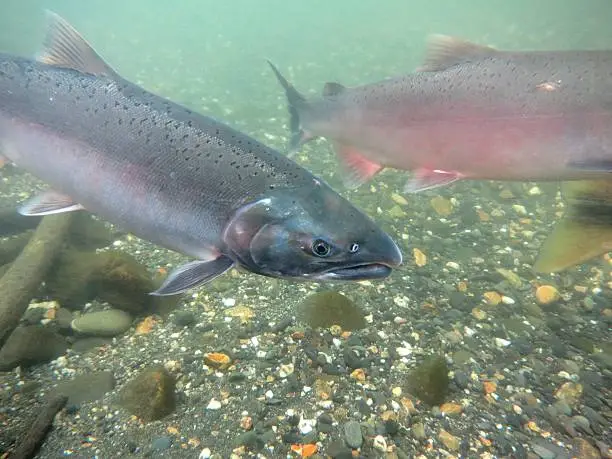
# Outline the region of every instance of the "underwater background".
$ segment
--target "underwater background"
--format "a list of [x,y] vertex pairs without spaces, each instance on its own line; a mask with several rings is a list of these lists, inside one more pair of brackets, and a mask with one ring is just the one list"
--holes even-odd
[[[58,326],[56,335],[25,339],[0,358],[0,454],[10,451],[51,395],[61,392],[70,397],[37,457],[258,457],[372,457],[609,458],[612,441],[612,297],[609,259],[603,256],[559,274],[538,276],[530,270],[539,248],[564,209],[556,183],[463,182],[413,196],[401,193],[408,173],[390,170],[353,192],[342,188],[336,159],[328,141],[319,140],[302,147],[295,160],[326,181],[376,220],[400,244],[406,263],[387,280],[354,284],[300,284],[234,271],[172,303],[131,297],[125,291],[149,288],[149,278],[186,259],[105,225],[87,248],[75,243],[63,256],[45,294],[35,298],[26,321],[29,325]],[[154,2],[105,0],[71,1],[3,0],[0,4],[0,51],[33,57],[44,35],[44,9],[51,9],[71,22],[115,70],[128,80],[201,113],[226,122],[282,152],[289,138],[286,98],[264,59],[271,59],[305,96],[319,94],[327,80],[353,86],[416,70],[423,60],[428,34],[454,35],[505,50],[612,49],[612,1],[458,1],[207,1]],[[15,205],[44,185],[23,172],[0,170],[2,208]],[[32,347],[51,351],[44,356],[21,355]],[[93,262],[82,253],[113,253]],[[96,291],[83,292],[74,286],[94,282]],[[3,237],[1,245],[20,237]]]

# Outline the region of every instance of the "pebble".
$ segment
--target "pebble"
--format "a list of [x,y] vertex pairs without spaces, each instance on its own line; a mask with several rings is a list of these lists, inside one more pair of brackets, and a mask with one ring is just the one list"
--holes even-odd
[[456,371],[454,375],[454,380],[456,385],[461,389],[466,389],[468,386],[469,382],[469,378],[467,374],[465,372],[461,371]]
[[290,375],[294,373],[294,367],[293,363],[290,363],[286,364],[281,364],[279,370],[279,376],[282,378],[286,378]]
[[557,456],[555,452],[550,450],[544,446],[543,445],[535,444],[536,445],[532,445],[532,449],[534,453],[535,453],[542,459],[553,459]]
[[564,457],[569,457],[566,450],[562,447],[554,444],[542,438],[537,438],[530,443],[531,447],[534,453],[535,453],[542,459],[552,459]]
[[418,422],[414,424],[413,424],[411,428],[412,434],[416,439],[421,440],[425,439],[426,437],[425,428],[423,423]]
[[395,349],[397,350],[396,351],[399,357],[406,357],[412,354],[412,348],[410,347],[399,347]]
[[601,458],[600,451],[589,443],[586,439],[582,438],[576,438],[573,442],[573,446],[575,457],[582,459],[597,459]]
[[12,332],[4,345],[0,350],[0,371],[7,371],[19,366],[28,367],[36,364],[50,361],[64,354],[68,346],[65,338],[56,333],[48,327],[32,326],[19,326]]
[[442,428],[437,438],[443,443],[445,447],[452,451],[458,451],[460,447],[460,439]]
[[182,327],[188,326],[193,324],[196,320],[195,316],[192,312],[183,310],[179,310],[174,313],[174,319],[173,317],[174,322],[177,326]]
[[445,266],[454,270],[458,270],[460,269],[460,265],[458,263],[454,262],[447,262]]
[[127,312],[116,309],[109,309],[105,310],[84,314],[73,320],[71,324],[72,329],[80,333],[87,335],[101,337],[110,337],[119,335],[125,332],[130,328],[132,321],[132,317]]
[[68,396],[67,405],[77,405],[86,402],[100,399],[108,392],[114,389],[115,385],[115,380],[112,372],[108,371],[102,371],[98,372],[86,373],[78,375],[73,379],[60,381],[55,389],[53,389],[52,394],[60,394]]
[[212,451],[209,449],[211,448],[206,448],[202,449],[198,457],[198,459],[207,459],[211,458],[212,454]]
[[555,395],[559,400],[563,400],[570,406],[576,405],[583,393],[583,388],[581,384],[572,382],[563,383],[555,393]]
[[580,415],[576,415],[571,418],[575,427],[584,432],[588,434],[592,434],[592,430],[591,429],[589,420],[584,416]]
[[502,296],[502,303],[506,305],[511,305],[515,304],[515,300],[513,298],[506,296]]
[[208,410],[217,410],[221,408],[222,406],[221,402],[213,398],[210,401],[206,408]]
[[567,416],[571,415],[572,411],[572,409],[565,401],[561,400],[555,402],[553,406],[556,411],[561,414],[567,415]]
[[511,341],[505,339],[499,338],[495,338],[495,342],[497,347],[501,348],[509,346],[511,343]]
[[360,448],[362,444],[363,440],[360,424],[356,421],[351,420],[345,423],[343,427],[345,441],[348,446],[354,449]]
[[383,435],[378,435],[374,438],[373,443],[373,447],[378,450],[384,452],[386,452],[387,448],[387,443]]
[[448,415],[458,415],[462,413],[462,408],[461,404],[448,402],[449,403],[445,403],[440,406],[440,411],[445,414]]
[[152,441],[151,448],[154,450],[159,451],[169,449],[172,443],[172,438],[168,436],[162,436],[157,438],[156,438]]

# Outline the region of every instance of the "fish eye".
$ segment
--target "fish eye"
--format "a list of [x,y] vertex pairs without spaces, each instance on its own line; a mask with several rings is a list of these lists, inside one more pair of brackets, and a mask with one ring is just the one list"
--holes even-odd
[[359,251],[359,244],[354,242],[355,243],[351,243],[349,247],[349,252],[351,253],[355,253]]
[[311,249],[313,254],[319,257],[326,257],[330,255],[332,248],[330,244],[326,241],[322,239],[315,239],[311,245]]

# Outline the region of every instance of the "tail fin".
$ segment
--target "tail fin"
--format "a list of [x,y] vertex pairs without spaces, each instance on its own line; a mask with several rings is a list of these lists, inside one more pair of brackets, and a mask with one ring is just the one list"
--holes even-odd
[[314,137],[309,134],[302,128],[300,120],[300,114],[308,105],[307,99],[295,89],[292,84],[288,82],[273,63],[268,60],[267,61],[279,82],[285,91],[288,103],[288,109],[290,116],[290,128],[292,136],[290,142],[290,152],[293,153],[302,145],[310,140]]
[[534,268],[538,272],[556,272],[584,262],[612,250],[612,181],[607,180],[567,182],[564,186],[564,193],[568,200],[568,207],[566,213],[554,228],[552,233],[544,242]]

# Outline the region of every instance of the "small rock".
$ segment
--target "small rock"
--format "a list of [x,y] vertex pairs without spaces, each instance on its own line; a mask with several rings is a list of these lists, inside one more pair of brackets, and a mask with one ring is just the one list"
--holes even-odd
[[286,378],[292,374],[294,373],[294,367],[293,363],[290,363],[286,364],[281,364],[279,370],[279,376],[282,378]]
[[556,288],[550,285],[542,285],[537,288],[535,294],[538,304],[543,305],[548,305],[554,303],[559,300],[561,296]]
[[347,297],[339,292],[331,291],[325,291],[312,294],[304,299],[297,309],[297,315],[300,320],[306,323],[313,328],[329,328],[334,325],[339,325],[342,330],[347,331],[351,331],[361,329],[366,326],[365,315],[362,309]]
[[535,444],[532,447],[533,452],[538,455],[541,459],[553,459],[556,457],[556,453],[547,448],[545,445]]
[[452,451],[458,451],[460,447],[460,439],[457,437],[451,434],[446,430],[442,429],[439,434],[438,438],[444,445],[448,449]]
[[462,407],[460,404],[456,403],[445,403],[440,406],[440,411],[445,414],[448,415],[458,415],[462,413]]
[[108,392],[114,389],[115,385],[115,379],[111,371],[101,371],[99,372],[87,373],[78,375],[73,379],[70,380],[60,381],[52,392],[52,394],[60,394],[68,396],[67,405],[78,405],[85,402],[99,400]]
[[204,361],[207,366],[218,369],[224,369],[228,368],[231,362],[231,358],[227,354],[214,352],[204,354]]
[[386,452],[387,448],[387,443],[383,435],[378,435],[374,438],[373,443],[373,447],[378,450],[384,452]]
[[414,395],[422,400],[426,403],[432,406],[441,404],[446,396],[448,391],[449,381],[446,360],[442,357],[435,356],[427,359],[410,372],[407,378],[407,390]]
[[598,449],[590,444],[586,439],[578,437],[573,440],[573,452],[576,457],[582,459],[600,459],[601,455]]
[[411,428],[412,434],[416,439],[421,440],[425,439],[426,437],[425,428],[423,423],[418,422],[414,424],[413,424]]
[[91,337],[87,337],[80,339],[76,340],[73,344],[71,350],[76,353],[83,353],[94,350],[98,349],[104,346],[110,346],[112,343],[111,339],[107,338]]
[[[235,318],[239,319],[243,323],[247,323],[255,316],[255,312],[251,307],[240,305],[229,307],[223,311],[226,316]],[[235,304],[235,299],[233,303],[230,304]]]
[[495,306],[501,303],[502,301],[502,295],[495,291],[488,291],[483,294],[484,299],[487,304],[491,306]]
[[174,313],[174,322],[177,326],[182,327],[188,326],[193,324],[196,320],[195,316],[192,312],[183,310],[179,310]]
[[570,416],[572,412],[572,408],[563,400],[559,400],[553,404],[553,406],[558,413],[563,414],[567,416]]
[[363,440],[360,424],[356,421],[351,420],[345,423],[343,427],[344,433],[344,437],[347,445],[354,449],[360,448],[362,444]]
[[221,408],[222,406],[221,402],[213,398],[210,401],[206,408],[208,410],[217,410]]
[[581,384],[572,382],[565,382],[559,387],[555,393],[555,396],[560,400],[564,401],[571,407],[575,406],[581,397],[583,392],[583,388]]
[[469,382],[469,378],[467,374],[465,372],[461,371],[456,371],[454,375],[454,380],[456,385],[461,389],[466,389],[468,386]]
[[159,367],[144,370],[132,380],[128,382],[121,392],[121,405],[126,408],[129,412],[139,417],[146,422],[160,419],[174,411],[175,407],[175,380],[165,368]]
[[158,451],[169,449],[172,443],[172,438],[168,436],[164,436],[156,438],[152,441],[151,447],[153,450]]
[[71,330],[71,324],[73,319],[73,315],[71,311],[65,308],[58,308],[55,320],[58,326],[61,331]]
[[50,361],[64,354],[68,346],[65,338],[45,326],[31,325],[30,326],[18,327],[13,331],[4,345],[0,350],[0,371],[8,371],[18,366],[28,367],[34,365]]
[[575,427],[583,432],[587,433],[588,434],[592,434],[592,430],[591,429],[589,420],[584,416],[580,415],[576,415],[572,417],[572,421]]
[[132,318],[129,313],[118,309],[109,309],[105,310],[84,314],[73,320],[70,326],[76,331],[86,335],[102,337],[110,337],[119,335],[127,331],[130,327],[132,322]]

